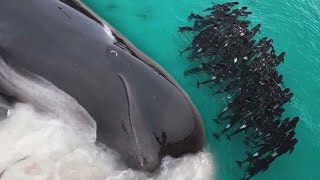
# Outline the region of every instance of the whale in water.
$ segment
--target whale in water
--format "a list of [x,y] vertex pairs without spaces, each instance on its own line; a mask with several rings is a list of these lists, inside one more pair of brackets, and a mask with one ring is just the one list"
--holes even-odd
[[[93,12],[80,1],[72,0],[30,0],[26,1],[14,0],[1,0],[0,5],[0,90],[2,107],[8,107],[16,102],[21,102],[33,104],[40,110],[45,111],[58,104],[52,103],[54,99],[44,98],[47,91],[32,91],[35,83],[42,87],[53,86],[57,89],[53,92],[61,91],[73,98],[88,114],[97,124],[90,126],[96,133],[96,141],[118,152],[128,167],[139,170],[152,172],[156,170],[164,156],[179,157],[188,153],[195,153],[202,150],[204,143],[204,128],[199,114],[188,96],[176,82],[156,63],[136,48],[123,36]],[[62,99],[55,102],[65,101]],[[28,81],[33,83],[28,85]]]

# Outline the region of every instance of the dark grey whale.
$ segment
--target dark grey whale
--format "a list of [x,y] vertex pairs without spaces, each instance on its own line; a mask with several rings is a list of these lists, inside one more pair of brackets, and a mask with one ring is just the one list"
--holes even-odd
[[[118,152],[129,167],[145,171],[155,171],[159,165],[162,157],[169,155],[173,157],[178,157],[188,153],[195,153],[202,149],[204,142],[204,131],[201,119],[196,109],[187,95],[171,77],[158,65],[142,53],[120,34],[80,2],[72,0],[0,0],[0,72],[0,84],[1,102],[27,101],[22,98],[19,88],[8,88],[9,81],[13,76],[8,75],[4,77],[3,73],[9,67],[21,75],[37,81],[39,77],[48,81],[72,97],[90,114],[97,124],[97,140]],[[29,101],[42,101],[35,98]]]

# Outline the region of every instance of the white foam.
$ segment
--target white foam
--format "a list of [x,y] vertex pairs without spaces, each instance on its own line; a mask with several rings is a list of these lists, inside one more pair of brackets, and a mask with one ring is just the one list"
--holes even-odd
[[202,152],[195,155],[188,155],[181,158],[174,159],[169,157],[164,158],[160,172],[156,175],[147,174],[129,169],[120,163],[118,154],[107,148],[98,147],[82,138],[71,128],[67,125],[60,122],[65,122],[37,112],[32,106],[25,104],[17,104],[11,111],[10,116],[4,120],[0,121],[0,173],[2,172],[1,180],[23,180],[21,179],[40,180],[98,180],[102,179],[115,180],[186,180],[190,179],[197,180],[211,180],[214,172],[212,159],[210,153]]

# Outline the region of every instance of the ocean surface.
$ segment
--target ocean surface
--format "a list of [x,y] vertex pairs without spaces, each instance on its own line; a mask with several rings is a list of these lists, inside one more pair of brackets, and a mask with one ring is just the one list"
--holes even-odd
[[[265,173],[256,176],[254,180],[320,180],[320,122],[319,118],[320,114],[320,21],[320,0],[240,0],[241,6],[248,6],[253,13],[246,19],[251,20],[253,24],[262,23],[261,36],[266,36],[273,39],[275,48],[278,53],[286,51],[285,63],[280,65],[278,69],[284,76],[285,87],[290,87],[294,95],[292,102],[286,106],[286,115],[291,117],[300,116],[301,120],[297,128],[297,136],[300,141],[291,155],[285,155],[277,159]],[[244,157],[245,148],[241,142],[241,138],[235,138],[230,142],[224,138],[218,141],[212,137],[211,133],[223,128],[213,123],[212,119],[224,108],[226,95],[212,95],[209,90],[204,87],[200,89],[196,88],[196,80],[202,77],[184,77],[183,73],[185,69],[192,66],[185,56],[179,55],[178,50],[185,48],[193,36],[186,34],[182,35],[177,32],[177,27],[188,25],[187,17],[191,12],[200,13],[211,4],[212,0],[104,0],[82,0],[110,24],[116,28],[145,53],[151,57],[166,69],[188,93],[199,110],[203,118],[206,131],[206,149],[212,153],[216,171],[214,179],[219,180],[238,180],[244,172],[237,167],[235,161]],[[221,3],[227,1],[217,0],[213,3]]]

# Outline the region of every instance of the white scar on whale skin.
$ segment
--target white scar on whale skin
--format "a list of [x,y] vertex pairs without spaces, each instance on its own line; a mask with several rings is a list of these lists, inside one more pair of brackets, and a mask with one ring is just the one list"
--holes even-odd
[[104,30],[108,36],[108,37],[114,41],[115,41],[115,37],[112,33],[111,29],[107,26],[104,25]]
[[[62,119],[67,122],[62,122],[62,124],[67,124],[76,129],[80,134],[90,142],[95,142],[96,138],[96,123],[86,110],[73,98],[58,88],[48,81],[34,74],[29,74],[33,77],[26,77],[21,75],[5,63],[2,57],[0,57],[0,86],[8,92],[19,101],[23,103],[31,104],[35,107],[41,112],[49,115],[53,118]],[[70,113],[72,115],[70,118]]]

